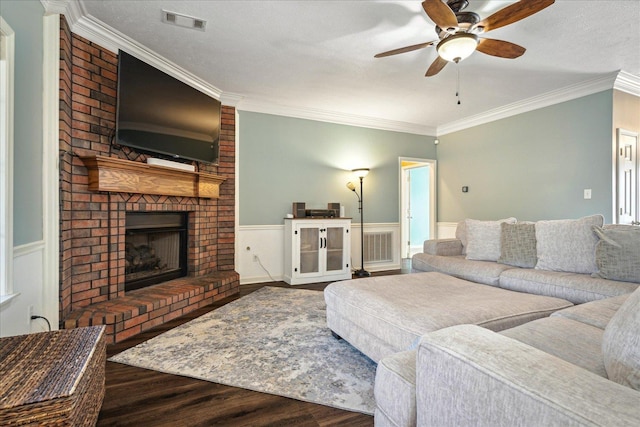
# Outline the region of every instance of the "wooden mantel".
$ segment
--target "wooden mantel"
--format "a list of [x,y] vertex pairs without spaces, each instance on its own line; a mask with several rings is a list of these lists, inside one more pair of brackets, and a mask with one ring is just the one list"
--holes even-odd
[[226,178],[216,175],[199,172],[194,172],[103,156],[85,156],[80,158],[88,169],[89,189],[94,191],[136,193],[145,194],[209,198],[219,198],[219,186]]

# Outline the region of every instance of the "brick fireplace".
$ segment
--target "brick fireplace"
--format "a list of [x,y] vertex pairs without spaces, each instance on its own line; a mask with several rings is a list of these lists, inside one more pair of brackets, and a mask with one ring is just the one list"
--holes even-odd
[[[65,19],[61,16],[60,47],[60,317],[63,328],[105,324],[109,342],[117,342],[230,295],[239,292],[239,276],[234,270],[235,213],[235,111],[233,107],[223,106],[220,140],[220,160],[218,165],[198,164],[199,172],[221,176],[225,181],[220,185],[218,198],[194,197],[89,190],[89,172],[81,157],[95,155],[143,163],[147,157],[130,149],[111,144],[115,125],[117,82],[117,55],[71,32]],[[186,276],[133,291],[125,291],[127,213],[168,212],[183,213],[187,220]]]

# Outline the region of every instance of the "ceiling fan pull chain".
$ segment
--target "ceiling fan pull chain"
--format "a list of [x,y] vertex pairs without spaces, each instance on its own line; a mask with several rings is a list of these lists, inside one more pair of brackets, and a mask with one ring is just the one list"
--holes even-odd
[[460,105],[461,105],[460,94],[460,68],[459,63],[456,63],[457,79],[456,86],[456,90],[457,104]]

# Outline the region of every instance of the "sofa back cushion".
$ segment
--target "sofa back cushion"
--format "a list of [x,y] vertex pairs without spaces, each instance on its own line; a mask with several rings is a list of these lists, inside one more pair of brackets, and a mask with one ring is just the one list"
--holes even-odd
[[598,270],[591,276],[614,280],[640,283],[640,227],[636,227],[627,225],[609,225],[604,227],[593,227],[594,231],[600,239],[596,246],[596,263]]
[[536,222],[535,229],[537,256],[538,260],[535,269],[590,274],[595,272],[597,268],[595,261],[595,249],[599,239],[591,227],[596,226],[602,226],[605,218],[601,215],[595,215],[573,220],[544,220]]
[[640,391],[640,287],[622,304],[605,329],[602,345],[605,369],[610,380]]
[[493,261],[497,261],[501,254],[501,223],[507,222],[511,224],[516,223],[516,218],[512,217],[496,221],[483,221],[471,219],[466,219],[466,238],[467,242],[466,253],[466,258],[472,260]]
[[463,249],[462,250],[462,255],[466,255],[467,240],[466,223],[464,219],[457,224],[456,230],[455,237],[461,241]]

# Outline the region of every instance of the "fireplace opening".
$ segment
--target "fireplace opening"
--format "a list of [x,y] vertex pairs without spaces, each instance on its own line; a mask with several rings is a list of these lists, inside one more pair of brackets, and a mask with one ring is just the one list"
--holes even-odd
[[187,214],[182,212],[126,212],[125,223],[126,232],[125,239],[125,292],[145,287],[187,275]]

